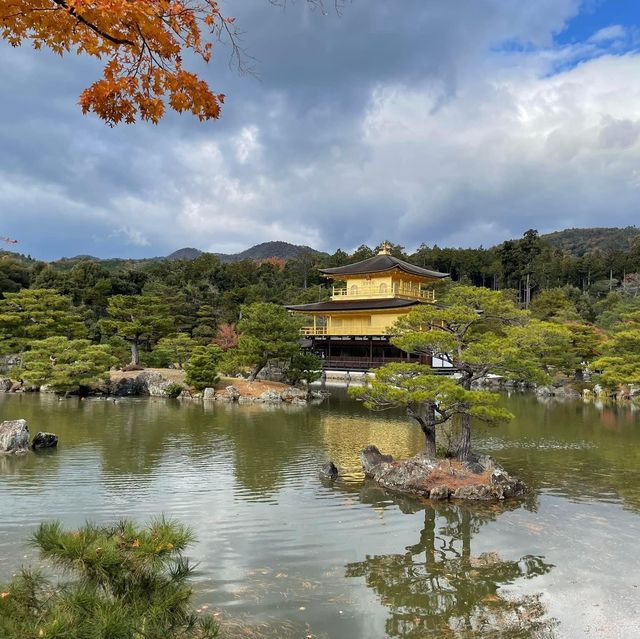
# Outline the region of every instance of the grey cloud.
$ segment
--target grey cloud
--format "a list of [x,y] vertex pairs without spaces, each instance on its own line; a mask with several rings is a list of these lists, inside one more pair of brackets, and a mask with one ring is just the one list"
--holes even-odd
[[[13,50],[0,42],[0,69],[3,92],[0,123],[0,218],[3,233],[22,238],[22,249],[45,258],[78,253],[145,256],[165,253],[185,244],[216,250],[236,250],[269,238],[306,242],[328,250],[378,243],[381,235],[412,247],[422,242],[487,244],[530,227],[560,226],[575,220],[577,208],[586,222],[595,219],[606,197],[621,203],[617,215],[622,224],[628,214],[630,158],[602,177],[595,167],[594,147],[632,151],[629,116],[602,105],[587,146],[581,140],[584,131],[567,120],[547,120],[534,115],[551,103],[562,109],[572,109],[573,84],[540,87],[538,77],[547,62],[535,53],[516,59],[494,54],[504,42],[519,41],[535,47],[551,46],[553,36],[578,9],[578,0],[545,0],[524,4],[518,0],[410,0],[399,3],[354,1],[346,4],[341,15],[311,11],[305,2],[290,3],[284,12],[266,2],[240,3],[233,7],[259,77],[239,75],[226,67],[228,50],[218,46],[213,64],[201,70],[214,88],[228,94],[221,121],[202,124],[189,117],[169,114],[158,127],[142,123],[110,129],[92,117],[82,117],[76,102],[79,92],[100,74],[97,63],[71,56],[65,60],[26,48]],[[529,138],[519,110],[529,107],[536,127]],[[584,192],[579,204],[563,194]],[[541,93],[534,105],[529,94]]]

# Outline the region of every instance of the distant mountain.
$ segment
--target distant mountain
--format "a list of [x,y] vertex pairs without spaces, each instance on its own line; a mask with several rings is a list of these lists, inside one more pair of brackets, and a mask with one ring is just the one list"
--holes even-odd
[[[286,260],[293,259],[306,252],[316,256],[324,254],[307,246],[294,245],[283,241],[271,241],[256,245],[239,253],[232,254],[214,253],[223,262],[233,262],[247,259],[259,261],[272,257],[276,257]],[[193,248],[182,248],[163,258],[169,260],[192,260],[203,254],[203,251]]]
[[191,260],[196,258],[203,254],[203,251],[195,248],[191,248],[183,248],[175,251],[166,257],[165,259],[170,260]]
[[238,261],[246,259],[255,260],[262,260],[271,257],[281,258],[286,260],[297,258],[300,254],[307,253],[317,256],[324,255],[320,252],[307,246],[295,245],[281,241],[271,241],[256,245],[237,254],[218,254],[222,261]]
[[640,235],[640,228],[630,226],[623,228],[608,228],[604,227],[582,228],[573,228],[542,235],[541,237],[554,247],[573,255],[580,256],[588,252],[595,250],[605,251],[614,249],[626,251],[630,249],[634,239]]

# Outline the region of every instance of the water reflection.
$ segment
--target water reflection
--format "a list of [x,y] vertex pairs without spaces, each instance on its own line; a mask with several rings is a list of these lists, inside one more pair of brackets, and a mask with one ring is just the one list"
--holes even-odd
[[[155,399],[60,401],[47,396],[0,395],[0,419],[26,418],[32,431],[50,430],[60,435],[59,449],[17,458],[0,458],[0,580],[30,559],[24,539],[42,519],[58,518],[70,528],[90,519],[106,523],[127,516],[142,522],[162,512],[192,525],[200,541],[192,553],[200,568],[196,584],[199,602],[221,611],[223,617],[244,622],[237,636],[375,639],[393,637],[545,637],[555,630],[534,593],[544,590],[551,617],[560,619],[560,636],[587,636],[595,627],[608,629],[601,637],[636,639],[639,564],[636,550],[640,532],[640,413],[616,406],[600,407],[582,402],[541,404],[534,397],[515,394],[504,400],[517,419],[501,428],[476,427],[474,448],[492,455],[533,489],[524,502],[495,507],[426,506],[396,498],[363,481],[357,452],[371,442],[397,457],[411,456],[423,446],[422,435],[400,412],[371,413],[338,392],[320,407],[243,406]],[[333,458],[343,473],[334,484],[320,485],[316,473],[325,460]]]
[[286,479],[292,475],[298,465],[308,452],[309,447],[320,448],[321,442],[319,431],[320,415],[314,411],[300,410],[300,407],[273,407],[261,405],[253,406],[225,406],[227,414],[231,419],[224,424],[224,434],[232,443],[235,478],[242,490],[239,494],[245,498],[266,499],[275,494],[283,485]]
[[[495,551],[473,554],[472,540],[482,526],[497,519],[502,513],[520,507],[518,502],[488,506],[458,505],[450,504],[434,506],[401,499],[396,501],[404,512],[424,511],[424,522],[416,543],[406,547],[403,553],[366,556],[364,560],[346,564],[346,577],[362,578],[389,611],[385,629],[388,636],[406,639],[435,637],[548,638],[554,637],[555,620],[548,618],[540,594],[518,596],[505,592],[505,588],[522,579],[529,579],[546,574],[554,567],[541,556],[525,555],[516,560],[505,560]],[[361,492],[361,498],[373,505],[384,503],[386,498],[377,488],[366,485]]]

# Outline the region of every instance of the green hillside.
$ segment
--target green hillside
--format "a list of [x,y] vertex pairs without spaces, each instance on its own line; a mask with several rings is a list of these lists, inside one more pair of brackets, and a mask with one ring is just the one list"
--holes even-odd
[[586,228],[573,228],[542,235],[541,239],[548,241],[552,246],[572,255],[579,256],[598,249],[603,252],[614,250],[626,251],[630,249],[635,238],[640,237],[640,228],[630,226],[623,228],[608,228],[604,227]]

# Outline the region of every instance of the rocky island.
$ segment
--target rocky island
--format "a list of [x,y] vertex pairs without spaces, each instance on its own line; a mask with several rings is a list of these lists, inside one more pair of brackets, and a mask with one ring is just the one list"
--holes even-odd
[[455,499],[485,501],[496,500],[503,500],[507,498],[523,496],[526,491],[525,485],[518,479],[509,475],[492,457],[471,455],[469,460],[463,462],[452,459],[435,459],[422,452],[404,461],[394,460],[392,456],[382,454],[375,445],[371,445],[361,451],[360,457],[365,475],[386,489],[396,492],[414,495],[435,500]]

